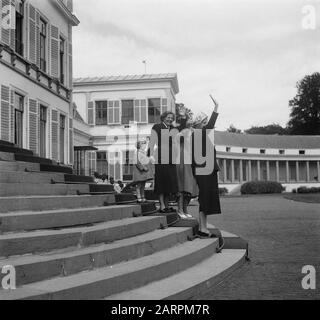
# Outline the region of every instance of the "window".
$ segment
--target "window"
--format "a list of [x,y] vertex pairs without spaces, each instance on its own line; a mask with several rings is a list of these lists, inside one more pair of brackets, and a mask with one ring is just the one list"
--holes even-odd
[[162,103],[162,109],[161,113],[163,113],[167,111],[168,111],[168,99],[161,99]]
[[62,38],[60,38],[60,81],[63,85],[64,84],[65,78],[64,72],[65,72],[64,68],[65,54],[65,40]]
[[305,155],[305,150],[299,150],[299,155]]
[[230,147],[226,147],[226,152],[231,152],[231,148]]
[[135,151],[125,150],[127,151],[123,151],[123,180],[128,181],[132,181],[133,179],[133,171],[135,160]]
[[97,167],[96,169],[98,173],[102,175],[105,174],[107,175],[108,171],[108,167],[107,154],[106,152],[97,152]]
[[151,123],[156,123],[160,122],[161,110],[161,99],[159,98],[154,98],[152,99],[148,99],[148,115],[149,117],[148,122]]
[[285,150],[279,150],[279,154],[282,155],[286,154],[285,153]]
[[46,45],[47,29],[47,25],[45,21],[41,19],[40,20],[40,69],[44,72],[46,72]]
[[242,149],[242,153],[247,153],[248,151],[248,149],[244,148]]
[[122,124],[126,125],[133,121],[134,121],[134,101],[132,100],[122,100]]
[[120,124],[120,102],[118,101],[108,101],[108,124]]
[[39,140],[40,146],[40,157],[46,158],[46,140],[47,134],[46,136],[47,126],[47,108],[41,105],[40,108],[40,136]]
[[96,101],[96,125],[107,125],[108,123],[108,101]]
[[134,113],[134,121],[138,123],[146,123],[147,121],[147,113],[146,100],[135,100]]
[[266,154],[266,150],[264,149],[260,149],[260,154]]
[[23,46],[23,28],[24,10],[24,6],[23,2],[20,2],[16,7],[16,19],[15,24],[16,22],[15,37],[15,50],[19,55],[23,56],[24,47]]
[[59,123],[60,127],[60,163],[64,163],[65,143],[65,122],[66,117],[64,115],[60,115],[60,119]]
[[22,148],[23,146],[23,123],[24,103],[24,97],[16,93],[15,92],[14,103],[15,108],[14,123],[14,127],[15,139],[14,143],[19,147]]

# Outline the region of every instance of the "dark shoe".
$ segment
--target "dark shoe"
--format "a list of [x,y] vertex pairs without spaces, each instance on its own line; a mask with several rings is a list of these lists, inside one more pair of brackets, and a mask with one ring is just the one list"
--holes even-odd
[[165,209],[166,213],[176,213],[177,212],[174,208],[170,207],[171,208],[167,208]]
[[214,235],[210,233],[206,233],[199,231],[197,235],[202,239],[212,238],[216,238],[215,237]]
[[163,210],[160,209],[158,212],[163,214],[168,213],[165,209]]

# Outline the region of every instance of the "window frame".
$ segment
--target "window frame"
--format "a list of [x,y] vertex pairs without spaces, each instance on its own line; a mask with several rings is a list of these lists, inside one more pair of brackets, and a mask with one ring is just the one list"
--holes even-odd
[[[107,100],[98,100],[94,101],[94,117],[95,125],[98,126],[104,125],[108,125],[109,115],[108,110],[108,106],[109,100],[105,99]],[[98,109],[99,109],[97,105],[99,103],[106,103],[106,122],[104,123],[100,123],[100,121],[98,121],[97,112],[98,114]],[[103,119],[102,117],[101,119]],[[103,110],[102,111],[103,113]]]

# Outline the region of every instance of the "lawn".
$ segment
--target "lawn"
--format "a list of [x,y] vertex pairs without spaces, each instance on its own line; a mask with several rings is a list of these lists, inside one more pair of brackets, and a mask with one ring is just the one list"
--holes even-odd
[[301,202],[312,203],[320,203],[320,193],[317,193],[313,194],[288,194],[284,196],[287,199]]

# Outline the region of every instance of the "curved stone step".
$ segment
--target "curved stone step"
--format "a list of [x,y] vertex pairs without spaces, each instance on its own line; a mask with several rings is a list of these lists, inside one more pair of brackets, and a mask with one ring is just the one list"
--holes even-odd
[[120,220],[126,218],[136,217],[141,215],[141,207],[138,205],[124,206],[116,205],[116,206],[84,208],[68,209],[54,210],[35,212],[21,212],[0,214],[0,233],[19,231],[26,231],[67,227],[83,225],[116,220]]
[[0,170],[1,172],[6,171],[25,171],[25,169],[27,169],[31,171],[40,171],[40,165],[36,163],[21,162],[15,161],[0,161]]
[[234,250],[228,249],[219,254],[213,255],[193,267],[172,276],[156,282],[151,283],[143,287],[107,297],[106,300],[178,300],[194,300],[203,298],[208,290],[213,288],[215,285],[223,280],[239,267],[245,263],[246,250]]
[[[181,228],[177,229],[170,228],[163,230],[158,230],[132,238],[120,240],[110,244],[106,244],[73,250],[40,255],[25,256],[3,260],[0,260],[0,267],[6,265],[10,265],[15,266],[17,286],[18,286],[59,276],[63,277],[81,272],[117,264],[123,261],[133,260],[174,246],[187,241],[188,237],[193,232],[188,228]],[[1,282],[1,273],[0,275],[0,284]]]
[[46,172],[59,172],[67,174],[73,174],[73,169],[67,166],[57,165],[44,164],[40,164],[40,170]]
[[0,213],[4,213],[20,211],[41,211],[46,210],[65,209],[78,208],[97,207],[101,207],[105,205],[105,203],[114,204],[115,200],[114,195],[102,195],[90,196],[92,195],[75,196],[50,196],[16,197],[4,197],[0,198]]
[[9,171],[1,172],[0,170],[0,183],[22,183],[39,184],[48,183],[46,184],[51,184],[51,178],[55,181],[64,182],[64,174],[62,173],[53,173],[47,172],[49,173],[41,172],[25,172]]
[[103,223],[88,227],[80,227],[51,231],[53,230],[35,231],[0,235],[0,256],[7,257],[32,253],[47,252],[57,249],[61,249],[71,247],[84,247],[96,244],[107,243],[149,232],[160,228],[166,226],[165,218],[161,217],[141,217],[137,218],[131,218]]
[[53,163],[53,161],[51,159],[43,158],[37,156],[25,154],[15,153],[15,160],[18,161],[29,162],[33,163],[37,163],[47,165],[52,165]]
[[5,145],[1,145],[0,143],[0,151],[2,152],[18,154],[31,155],[32,157],[33,153],[31,150],[23,149],[15,146]]
[[76,195],[80,192],[85,194],[89,192],[89,186],[85,184],[84,185],[80,184],[75,185],[57,184],[43,184],[37,183],[39,184],[23,183],[1,183],[0,193],[0,197],[23,196],[30,196],[61,195],[61,196],[68,195]]
[[98,299],[128,290],[146,285],[151,282],[159,280],[180,272],[191,267],[215,253],[217,246],[217,239],[207,239],[205,240],[196,240],[192,242],[187,242],[172,248],[158,252],[154,254],[137,259],[112,266],[106,267],[61,278],[56,278],[26,285],[14,290],[0,292],[0,300],[35,299],[71,300],[90,299]]
[[9,153],[3,152],[0,151],[0,160],[5,161],[15,161],[15,157],[13,153]]

